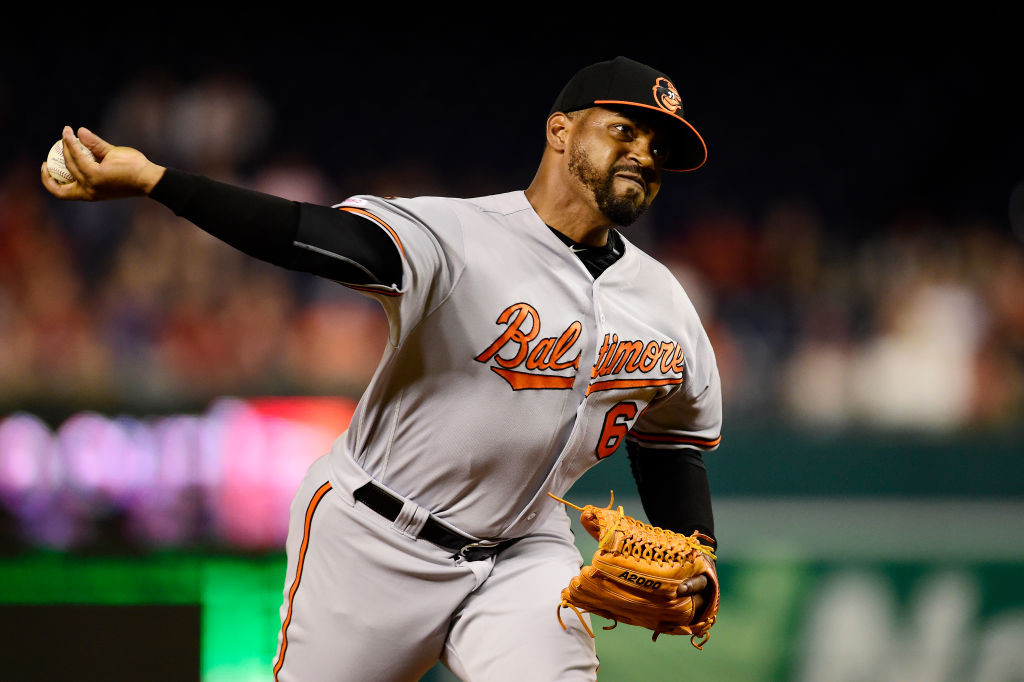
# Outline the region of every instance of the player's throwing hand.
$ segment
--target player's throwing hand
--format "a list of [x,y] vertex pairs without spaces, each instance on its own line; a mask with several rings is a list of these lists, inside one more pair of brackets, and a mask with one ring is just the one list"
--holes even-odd
[[50,176],[46,162],[41,165],[41,177],[43,185],[49,192],[60,199],[93,201],[147,195],[163,175],[164,168],[152,163],[139,151],[133,148],[111,145],[87,128],[79,128],[78,139],[96,156],[93,161],[78,147],[72,127],[65,126],[62,133],[64,159],[66,167],[76,181],[61,185]]

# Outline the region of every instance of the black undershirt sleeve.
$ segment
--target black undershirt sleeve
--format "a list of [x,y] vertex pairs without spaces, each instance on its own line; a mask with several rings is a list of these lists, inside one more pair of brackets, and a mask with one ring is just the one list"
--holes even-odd
[[402,263],[397,246],[383,230],[359,216],[327,207],[298,202],[212,180],[206,177],[168,168],[149,196],[212,235],[251,256],[279,266],[317,275],[348,284],[365,284],[401,285]]
[[652,525],[688,535],[698,531],[712,538],[712,546],[716,546],[713,515],[708,477],[701,453],[693,449],[671,450],[645,448],[627,441],[627,450],[632,472],[636,481],[643,508]]

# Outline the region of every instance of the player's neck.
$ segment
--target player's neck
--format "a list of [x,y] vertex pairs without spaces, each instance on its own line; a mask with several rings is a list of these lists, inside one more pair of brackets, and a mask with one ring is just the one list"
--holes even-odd
[[568,191],[563,187],[557,187],[545,180],[542,174],[538,174],[525,192],[527,198],[538,215],[546,224],[578,243],[593,246],[604,246],[607,242],[609,230],[615,226],[605,215],[574,192]]

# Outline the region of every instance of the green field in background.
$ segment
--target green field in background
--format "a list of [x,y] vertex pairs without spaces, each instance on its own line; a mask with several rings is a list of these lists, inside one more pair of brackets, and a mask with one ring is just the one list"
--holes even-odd
[[[599,628],[608,622],[595,617],[602,682],[668,681],[682,679],[763,681],[821,679],[815,670],[862,666],[841,679],[897,679],[901,673],[928,680],[1020,679],[1024,674],[1024,563],[1016,549],[1009,554],[978,559],[956,553],[927,560],[893,555],[885,548],[860,559],[815,559],[741,551],[739,559],[722,559],[719,568],[723,590],[721,615],[703,652],[695,651],[685,637],[663,636],[653,644],[647,631],[623,625],[607,633]],[[136,557],[80,557],[58,554],[34,554],[0,560],[0,604],[199,604],[201,608],[201,672],[206,682],[238,682],[267,679],[276,644],[285,565],[284,555],[247,556],[155,555]],[[438,667],[425,679],[439,682],[455,679]],[[577,532],[581,552],[588,557],[595,545]],[[837,642],[857,655],[837,657]],[[1007,673],[1001,677],[991,675],[993,665]]]
[[199,604],[201,608],[201,663],[203,680],[237,681],[266,678],[275,650],[285,568],[284,554],[255,557],[228,557],[171,554],[140,557],[78,557],[61,554],[39,554],[0,561],[0,603],[35,604]]

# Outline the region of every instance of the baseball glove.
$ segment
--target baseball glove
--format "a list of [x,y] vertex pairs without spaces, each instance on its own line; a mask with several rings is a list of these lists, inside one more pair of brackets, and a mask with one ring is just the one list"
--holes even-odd
[[[716,619],[719,606],[719,586],[711,547],[701,542],[710,542],[711,538],[697,532],[688,536],[645,524],[625,514],[622,506],[612,511],[612,501],[606,509],[588,505],[582,508],[552,495],[555,499],[582,512],[580,519],[583,527],[599,542],[591,563],[583,568],[562,591],[557,613],[562,628],[561,609],[568,607],[574,610],[587,631],[594,637],[580,610],[616,621],[603,629],[612,629],[620,622],[644,627],[653,631],[652,642],[661,634],[689,635],[692,645],[701,650]],[[696,614],[693,595],[678,596],[677,591],[683,580],[704,574],[709,582],[705,594],[713,594]]]

